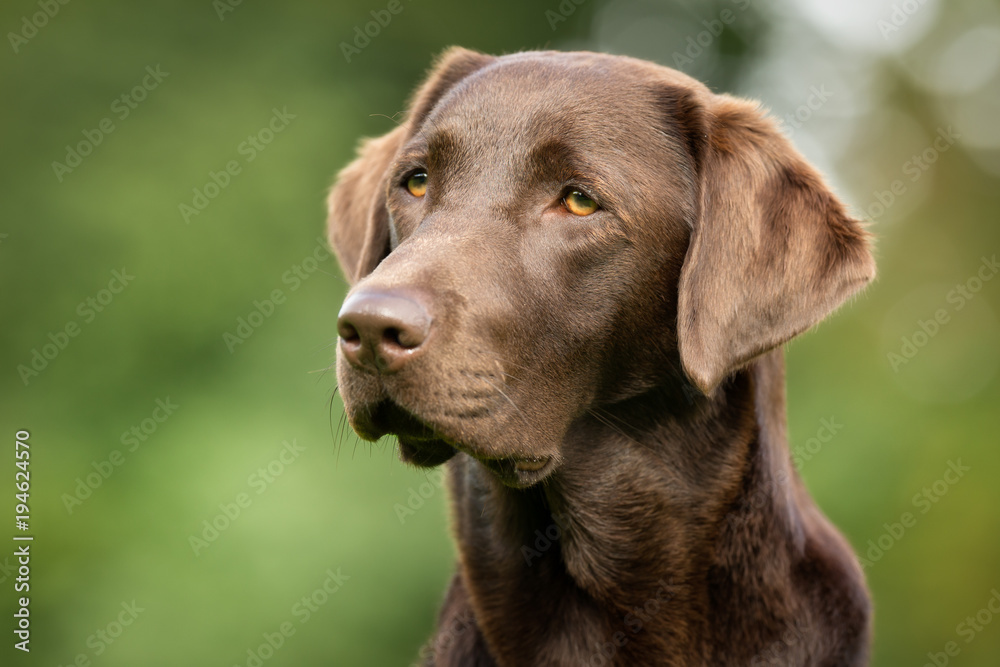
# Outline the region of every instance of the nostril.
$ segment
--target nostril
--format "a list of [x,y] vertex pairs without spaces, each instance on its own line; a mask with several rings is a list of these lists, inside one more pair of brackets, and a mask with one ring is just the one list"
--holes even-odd
[[351,343],[360,342],[360,336],[357,329],[353,325],[348,322],[342,322],[344,321],[338,323],[338,333],[341,339],[342,339],[346,342]]
[[381,373],[394,372],[401,369],[426,341],[430,332],[432,318],[426,308],[416,299],[387,292],[363,291],[346,298],[337,320],[339,347],[349,362],[355,366],[376,369]]
[[400,341],[400,330],[393,327],[389,327],[384,330],[382,338],[385,342],[399,347],[407,347]]
[[405,349],[412,349],[420,346],[423,342],[425,337],[421,331],[411,330],[405,328],[387,327],[383,334],[383,340],[387,343]]

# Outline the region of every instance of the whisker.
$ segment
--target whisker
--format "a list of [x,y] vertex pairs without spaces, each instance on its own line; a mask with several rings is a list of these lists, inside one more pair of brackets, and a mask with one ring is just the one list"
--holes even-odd
[[341,282],[350,287],[350,283],[346,279],[339,275],[322,270],[317,268],[315,272],[324,274],[337,280]]
[[[324,368],[316,369],[307,372],[310,374],[319,373],[325,373],[336,370],[335,364]],[[317,380],[317,382],[323,378],[322,374]]]
[[488,384],[492,387],[513,407],[515,411],[525,423],[525,424],[530,426],[530,423],[527,418],[521,410],[503,390],[495,385],[486,378],[480,375],[474,375]]
[[614,420],[621,424],[623,428],[631,428],[631,424],[614,414],[603,408],[596,407],[592,410],[598,410],[602,412],[609,420]]
[[[610,428],[633,443],[643,447],[649,448],[639,441],[636,436],[630,434],[623,429],[632,426],[617,416],[599,407],[594,408],[590,408],[586,411],[607,427]],[[487,352],[489,354],[503,365],[513,366],[525,371],[531,376],[540,380],[548,380],[539,371],[530,368],[502,358],[498,355]],[[616,425],[614,422],[618,422],[621,426]],[[503,375],[509,375],[505,371]]]
[[[510,366],[514,367],[520,371],[524,371],[529,376],[533,379],[547,383],[549,382],[549,378],[537,370],[508,360],[494,353],[483,351],[483,352],[497,361],[503,366]],[[520,381],[520,379],[503,370],[504,375]]]
[[312,350],[313,353],[319,352],[330,349],[338,344],[338,339],[334,338],[333,340],[325,344],[320,344],[314,347]]
[[585,411],[603,424],[620,435],[633,444],[656,454],[656,449],[652,446],[644,443],[626,432],[609,420],[608,416],[620,420],[604,410],[608,417],[603,416],[597,412],[600,408],[589,408]]
[[622,430],[593,409],[587,409],[587,413],[592,416],[604,425],[618,433],[630,441],[634,441],[634,439]]

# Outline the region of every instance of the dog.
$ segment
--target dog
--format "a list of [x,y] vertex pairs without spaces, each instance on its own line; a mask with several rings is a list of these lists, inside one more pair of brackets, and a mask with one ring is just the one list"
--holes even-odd
[[821,321],[876,275],[869,235],[757,104],[718,93],[678,71],[633,58],[585,52],[521,52],[497,57],[454,47],[441,56],[410,101],[405,122],[360,146],[357,158],[339,173],[328,199],[328,237],[351,287],[338,316],[337,380],[350,425],[366,441],[394,433],[402,462],[425,468],[445,464],[459,562],[422,660],[434,666],[767,665],[856,666],[869,661],[871,602],[854,552],[812,501],[791,464],[786,435],[783,343]]

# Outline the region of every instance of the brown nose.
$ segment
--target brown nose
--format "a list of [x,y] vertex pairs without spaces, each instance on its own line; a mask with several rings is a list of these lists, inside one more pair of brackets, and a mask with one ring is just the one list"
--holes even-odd
[[414,299],[386,292],[363,291],[349,296],[344,303],[338,317],[339,344],[347,360],[354,366],[368,368],[384,374],[397,372],[418,352],[430,333],[431,317],[425,308]]

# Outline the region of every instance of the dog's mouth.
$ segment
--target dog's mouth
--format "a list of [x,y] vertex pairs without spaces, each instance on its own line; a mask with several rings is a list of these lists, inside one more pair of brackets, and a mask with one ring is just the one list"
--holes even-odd
[[515,488],[525,488],[545,478],[554,466],[554,458],[550,456],[516,456],[497,458],[483,456],[478,448],[454,439],[391,400],[385,399],[371,411],[371,426],[375,433],[369,433],[369,437],[392,433],[398,437],[400,458],[404,462],[418,467],[429,468],[443,464],[461,450],[479,461],[505,484]]
[[554,458],[550,456],[520,458],[478,459],[487,468],[504,484],[509,487],[521,489],[526,488],[544,479],[554,467]]
[[400,458],[405,462],[420,467],[434,467],[444,463],[457,453],[457,449],[431,426],[397,404],[389,400],[383,400],[372,412],[371,422],[379,435],[388,433],[395,434],[399,441]]

